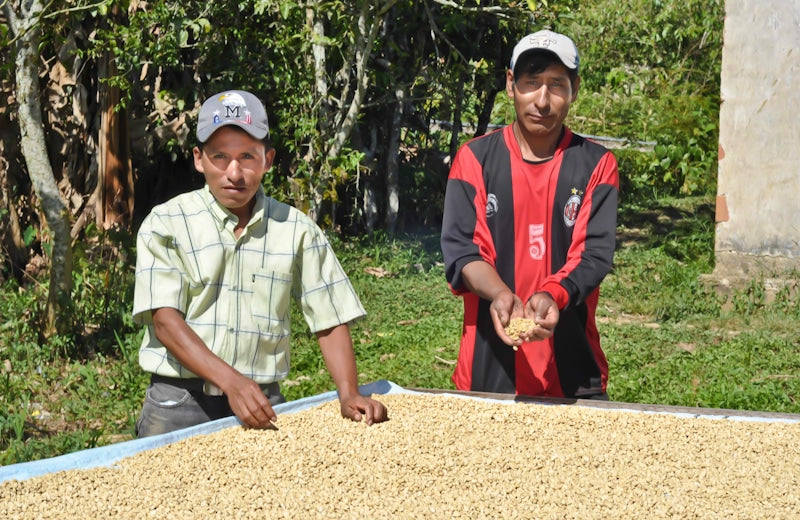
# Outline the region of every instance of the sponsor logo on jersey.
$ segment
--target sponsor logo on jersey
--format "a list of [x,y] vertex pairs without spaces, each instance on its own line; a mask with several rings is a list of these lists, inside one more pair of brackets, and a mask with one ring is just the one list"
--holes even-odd
[[491,218],[498,213],[498,201],[496,195],[490,192],[487,197],[486,211],[486,215],[487,219]]

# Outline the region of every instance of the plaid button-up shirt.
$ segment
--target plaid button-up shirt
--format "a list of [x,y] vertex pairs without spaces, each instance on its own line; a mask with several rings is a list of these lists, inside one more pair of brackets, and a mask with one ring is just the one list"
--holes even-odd
[[163,307],[175,308],[184,314],[187,323],[214,353],[244,375],[259,383],[269,383],[283,379],[289,372],[290,302],[295,299],[311,331],[318,332],[362,317],[367,314],[323,232],[311,219],[295,208],[272,199],[259,190],[252,218],[237,239],[233,233],[237,218],[217,202],[207,187],[180,195],[154,208],[144,221],[138,233],[133,316],[135,322],[147,326],[139,355],[139,363],[145,371],[171,377],[192,377],[155,337],[151,310]]

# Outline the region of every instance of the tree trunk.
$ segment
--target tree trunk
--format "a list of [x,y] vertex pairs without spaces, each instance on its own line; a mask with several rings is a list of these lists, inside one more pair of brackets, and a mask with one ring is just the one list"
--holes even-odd
[[307,21],[313,35],[312,52],[314,63],[314,72],[316,96],[320,100],[319,107],[319,127],[322,134],[326,136],[330,125],[330,101],[328,98],[329,91],[326,76],[327,63],[325,47],[322,43],[325,37],[325,31],[323,23],[321,19],[316,17],[313,9],[308,8],[306,11]]
[[[377,34],[388,12],[398,0],[388,0],[384,5],[373,5],[373,2],[362,2],[357,22],[357,26],[354,59],[350,66],[354,66],[355,72],[355,77],[353,81],[355,88],[350,98],[350,89],[345,88],[338,104],[340,111],[335,117],[332,142],[327,151],[325,159],[338,157],[345,145],[358,119],[369,84],[368,63],[371,57]],[[315,194],[315,204],[322,200],[321,188],[324,188],[331,177],[330,171],[322,171],[325,176],[321,181],[326,184],[318,185]],[[330,168],[326,159],[323,163],[323,170]],[[374,15],[369,23],[370,10],[374,10]]]
[[454,159],[460,144],[459,137],[462,129],[461,118],[464,93],[464,82],[462,81],[458,83],[456,91],[456,98],[454,101],[452,116],[452,122],[451,137],[449,147],[449,153],[451,164]]
[[477,125],[473,138],[487,134],[489,124],[491,120],[491,115],[499,89],[495,90],[483,91],[484,97],[481,111],[479,114]]
[[394,234],[396,230],[399,207],[399,150],[405,93],[401,87],[397,87],[395,91],[396,102],[390,129],[387,156],[386,183],[387,203],[385,222],[385,228],[390,234]]
[[12,274],[18,281],[21,280],[28,259],[28,255],[23,238],[23,233],[20,225],[18,212],[14,203],[12,194],[8,187],[8,179],[6,173],[7,170],[0,168],[0,183],[2,186],[0,196],[0,210],[5,210],[6,216],[0,224],[0,233],[3,239],[2,244],[3,248],[8,254]]
[[[358,215],[363,219],[362,223],[365,231],[370,236],[373,232],[378,220],[378,202],[374,179],[377,174],[377,158],[379,154],[378,147],[377,126],[372,124],[358,124],[353,129],[351,142],[355,149],[361,150],[364,154],[356,181],[356,187],[362,197],[362,205],[353,215]],[[365,142],[364,135],[367,131],[369,135],[369,143]]]
[[[328,111],[328,85],[326,79],[326,55],[324,46],[320,42],[324,41],[325,33],[324,25],[312,8],[306,8],[306,23],[312,34],[312,54],[315,82],[315,95],[320,101],[317,111],[318,125],[321,135],[326,135],[330,124]],[[325,186],[330,175],[327,162],[323,158],[320,168],[319,177],[311,182],[312,188],[309,203],[308,214],[313,220],[318,221],[321,213],[321,207],[324,197]],[[319,154],[316,144],[320,141],[310,139],[306,159],[310,164]]]
[[[0,91],[4,95],[0,102],[0,246],[7,257],[2,260],[7,261],[9,270],[16,281],[21,282],[29,256],[23,237],[23,233],[16,202],[19,198],[18,187],[11,172],[13,168],[17,166],[20,159],[19,142],[19,137],[16,129],[17,125],[15,121],[17,110],[14,106],[15,102],[11,94],[15,88],[0,80]],[[5,18],[1,18],[0,23],[7,23]],[[4,281],[0,276],[0,282]]]
[[7,12],[11,28],[17,39],[17,51],[15,67],[22,153],[36,194],[40,200],[47,223],[51,230],[50,273],[49,292],[45,312],[45,321],[42,333],[45,338],[67,330],[71,313],[66,311],[70,301],[72,269],[72,252],[70,238],[69,213],[59,191],[48,156],[42,118],[38,69],[40,58],[38,47],[40,40],[39,18],[44,10],[40,0],[31,0],[27,2],[21,2],[19,15],[6,3]]
[[[134,182],[130,158],[126,108],[117,109],[120,99],[120,91],[118,87],[109,86],[100,81],[99,91],[101,114],[101,122],[99,135],[98,174],[97,187],[93,198],[96,205],[96,213],[97,223],[107,229],[117,224],[129,225],[132,220],[134,201]],[[100,62],[100,78],[115,75],[114,57],[106,54]]]

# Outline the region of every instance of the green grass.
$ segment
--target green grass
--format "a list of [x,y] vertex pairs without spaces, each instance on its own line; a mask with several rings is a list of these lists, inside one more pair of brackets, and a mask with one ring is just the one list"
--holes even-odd
[[[701,279],[713,271],[713,209],[709,199],[695,198],[627,203],[620,210],[619,241],[614,268],[603,284],[597,320],[610,367],[609,395],[616,401],[800,413],[800,307],[797,292],[787,288],[769,296],[760,280],[724,296]],[[38,333],[30,318],[37,313],[43,287],[22,290],[12,282],[4,283],[0,309],[0,465],[33,460],[131,438],[147,379],[135,362],[141,331],[130,324],[128,290],[103,288],[108,262],[86,262],[80,275],[84,281],[74,298],[93,302],[77,306],[79,311],[92,315],[82,321],[115,323],[117,331],[97,330],[91,341],[60,337],[38,346]],[[451,294],[445,282],[437,233],[390,238],[381,235],[355,240],[334,240],[334,247],[363,301],[369,315],[352,327],[361,383],[385,378],[405,387],[453,388],[450,378],[458,347],[461,324],[461,301]],[[295,310],[296,333],[292,345],[292,371],[282,387],[288,399],[296,399],[334,389],[314,339]],[[130,271],[117,268],[118,285],[131,278]],[[101,320],[92,316],[112,312]]]
[[614,270],[604,281],[599,312],[600,329],[610,366],[609,393],[612,399],[631,402],[800,413],[800,367],[798,295],[787,289],[778,292],[769,304],[761,280],[753,280],[750,285],[728,295],[718,294],[714,286],[701,279],[713,271],[713,213],[710,203],[702,197],[669,201],[667,205],[651,203],[645,207],[625,207],[621,212],[620,236],[623,247],[616,253]]
[[[450,379],[458,348],[461,325],[461,301],[450,293],[445,282],[437,234],[399,239],[374,238],[346,244],[334,243],[367,312],[367,317],[353,325],[351,330],[359,369],[359,381],[363,383],[386,378],[404,387],[454,388]],[[292,349],[292,370],[287,384],[283,385],[288,400],[334,389],[333,383],[324,367],[315,338],[306,331],[295,336]],[[302,319],[295,313],[294,322],[302,327]]]

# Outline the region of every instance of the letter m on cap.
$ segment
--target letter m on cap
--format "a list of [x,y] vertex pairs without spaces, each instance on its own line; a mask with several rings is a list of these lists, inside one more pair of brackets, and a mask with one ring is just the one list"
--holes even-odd
[[226,118],[239,118],[240,116],[240,108],[237,104],[237,106],[227,106],[225,107],[226,111]]

